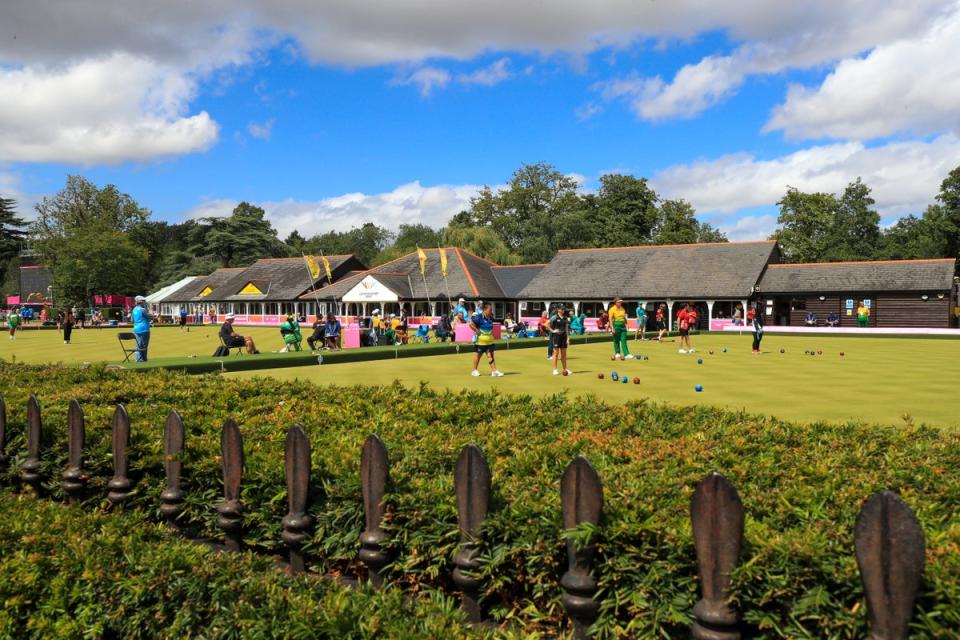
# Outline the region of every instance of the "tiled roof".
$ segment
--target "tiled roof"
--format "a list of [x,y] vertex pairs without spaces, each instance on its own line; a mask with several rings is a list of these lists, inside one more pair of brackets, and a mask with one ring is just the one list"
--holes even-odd
[[208,275],[199,277],[165,297],[161,302],[205,302],[211,300],[210,296],[200,297],[199,294],[208,286],[213,290],[243,270],[243,268],[221,268]]
[[561,250],[520,293],[519,298],[532,300],[611,299],[615,296],[632,299],[692,299],[747,298],[760,278],[766,265],[779,254],[775,241],[741,242]]
[[[462,297],[469,299],[502,299],[506,297],[492,271],[496,265],[459,248],[445,248],[448,264],[448,274],[446,279],[441,273],[439,249],[424,249],[427,259],[425,276],[421,276],[418,255],[415,251],[365,272],[352,275],[339,280],[330,286],[318,291],[318,297],[325,299],[340,298],[349,291],[366,275],[370,275],[405,299],[426,299],[437,300]],[[304,294],[300,299],[313,299],[313,293]]]
[[546,265],[540,264],[528,265],[494,266],[492,271],[504,294],[508,298],[516,298],[521,291],[529,284],[532,279],[542,271]]
[[[236,273],[233,277],[219,284],[206,299],[213,301],[247,301],[266,300],[277,301],[294,300],[311,290],[311,285],[322,287],[326,282],[326,276],[323,272],[320,257],[316,258],[321,267],[321,277],[317,280],[312,282],[303,256],[285,258],[270,258],[262,259]],[[345,272],[349,269],[364,266],[350,254],[326,256],[336,279],[339,271]],[[249,283],[253,283],[263,294],[242,294],[238,293]]]
[[787,264],[770,265],[759,284],[761,293],[879,292],[884,291],[949,291],[953,282],[955,260],[951,259],[928,260],[876,261],[831,263]]

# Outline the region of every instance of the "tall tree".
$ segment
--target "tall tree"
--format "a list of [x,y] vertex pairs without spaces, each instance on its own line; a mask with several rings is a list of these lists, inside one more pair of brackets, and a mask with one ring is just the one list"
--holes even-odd
[[64,188],[56,194],[45,198],[36,205],[38,217],[31,227],[35,247],[52,274],[56,299],[69,303],[86,303],[93,294],[113,293],[128,294],[146,291],[149,253],[131,238],[132,230],[147,221],[150,212],[139,206],[131,196],[121,193],[113,184],[100,188],[80,176],[69,176]]
[[695,216],[695,210],[691,204],[683,200],[664,200],[659,207],[658,220],[653,244],[686,244],[710,242],[726,242],[727,238],[724,234],[707,223],[701,223]]
[[960,165],[952,170],[942,182],[940,192],[936,197],[942,212],[942,217],[939,224],[944,246],[944,257],[960,258]]
[[306,240],[299,232],[298,230],[293,230],[283,242],[292,249],[296,253],[301,253]]
[[345,232],[332,231],[312,237],[304,244],[304,251],[309,254],[318,255],[322,253],[326,255],[341,254],[352,254],[367,266],[374,265],[376,257],[390,242],[393,237],[389,231],[373,223],[368,222],[359,227],[355,227]]
[[278,239],[276,231],[269,222],[263,209],[245,202],[240,202],[228,218],[208,218],[203,221],[211,226],[205,237],[205,253],[214,256],[224,267],[246,266],[263,257],[282,257],[290,255],[290,249]]
[[502,265],[521,264],[521,256],[511,252],[509,248],[497,234],[490,227],[478,227],[456,226],[447,228],[443,234],[442,245],[459,247],[483,258]]
[[871,195],[871,189],[858,177],[855,182],[848,184],[843,193],[837,200],[832,223],[828,229],[827,245],[818,260],[825,261],[848,261],[869,260],[878,257],[881,247],[880,215],[872,208],[875,202]]
[[658,222],[658,196],[649,186],[646,179],[627,175],[615,174],[607,174],[600,177],[600,186],[596,199],[597,208],[595,222],[598,226],[596,241],[600,246],[637,245],[645,244],[652,241]]
[[15,199],[0,197],[0,282],[5,282],[10,261],[17,256],[26,236],[26,222],[17,215]]
[[776,235],[786,259],[791,262],[815,262],[821,260],[830,244],[835,214],[838,207],[837,199],[833,194],[823,193],[805,193],[789,186],[786,193],[778,203],[780,210]]

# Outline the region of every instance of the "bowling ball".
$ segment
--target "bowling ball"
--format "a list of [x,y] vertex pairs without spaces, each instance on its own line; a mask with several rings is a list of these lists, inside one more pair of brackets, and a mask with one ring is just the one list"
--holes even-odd
[[634,377],[633,380],[634,384],[640,384],[640,378],[638,377]]
[[627,376],[623,376],[625,377],[622,377],[621,381],[623,384],[627,384],[629,383],[629,379]]
[[569,375],[569,371],[565,369],[564,369],[562,373],[563,376],[567,376]]
[[818,349],[817,351],[817,355],[822,355],[823,351]]
[[703,389],[702,385],[696,385],[695,387],[695,391],[698,392],[702,392],[703,390]]
[[610,356],[611,361],[615,361],[616,359],[616,355],[611,355],[611,358]]
[[597,378],[602,380],[604,378],[604,374],[601,372],[600,371],[597,375]]
[[845,355],[844,352],[839,352],[841,353],[838,355],[843,356]]
[[703,364],[703,362],[702,358],[698,358],[697,363],[699,364]]
[[614,371],[614,372],[611,373],[611,379],[616,382],[618,379],[618,373]]
[[723,353],[726,353],[728,351],[726,347],[725,346],[722,350]]

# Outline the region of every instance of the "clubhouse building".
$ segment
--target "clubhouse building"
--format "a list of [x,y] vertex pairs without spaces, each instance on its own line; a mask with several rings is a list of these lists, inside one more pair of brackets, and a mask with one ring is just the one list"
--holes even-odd
[[173,315],[185,304],[189,312],[235,313],[239,324],[279,324],[288,311],[306,317],[333,311],[353,322],[378,310],[385,315],[405,310],[415,325],[448,313],[460,297],[471,303],[491,301],[497,318],[512,317],[534,323],[543,310],[561,302],[586,315],[588,330],[616,296],[623,298],[632,318],[641,304],[652,323],[655,308],[664,303],[674,319],[680,304],[689,302],[699,307],[700,329],[719,330],[731,323],[739,305],[744,311],[756,302],[768,326],[802,327],[811,312],[821,325],[834,313],[841,328],[856,326],[856,308],[863,304],[871,309],[870,326],[878,328],[956,328],[959,311],[954,259],[802,264],[784,264],[776,241],[740,242],[560,250],[548,264],[500,266],[460,248],[427,249],[423,274],[417,251],[369,270],[352,255],[328,256],[334,278],[310,279],[303,258],[264,259],[241,269],[223,269],[192,279],[155,301],[162,315]]

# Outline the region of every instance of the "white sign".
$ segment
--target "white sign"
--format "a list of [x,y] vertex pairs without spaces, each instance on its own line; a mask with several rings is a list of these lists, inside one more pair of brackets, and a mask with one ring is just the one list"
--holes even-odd
[[342,301],[347,303],[354,302],[398,302],[398,295],[378,281],[373,276],[367,275],[356,285],[342,297]]

